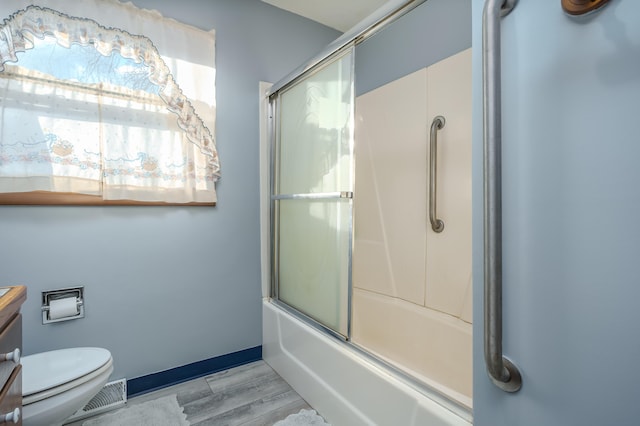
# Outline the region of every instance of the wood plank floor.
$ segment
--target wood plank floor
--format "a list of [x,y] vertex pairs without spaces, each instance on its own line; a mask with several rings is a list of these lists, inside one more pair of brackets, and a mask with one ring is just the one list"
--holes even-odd
[[[217,373],[130,399],[126,404],[129,406],[176,393],[178,403],[182,408],[192,426],[225,425],[269,426],[302,409],[312,409],[264,360],[252,363]],[[81,426],[85,419],[69,424],[71,426]]]

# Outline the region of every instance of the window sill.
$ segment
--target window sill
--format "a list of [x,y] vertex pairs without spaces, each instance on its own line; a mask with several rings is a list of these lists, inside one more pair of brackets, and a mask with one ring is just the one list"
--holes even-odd
[[0,194],[0,205],[63,205],[86,206],[216,206],[216,203],[201,203],[197,202],[189,203],[143,202],[145,201],[121,200],[104,200],[98,196],[70,193],[57,193],[41,191],[36,191],[32,192],[12,193],[4,193]]

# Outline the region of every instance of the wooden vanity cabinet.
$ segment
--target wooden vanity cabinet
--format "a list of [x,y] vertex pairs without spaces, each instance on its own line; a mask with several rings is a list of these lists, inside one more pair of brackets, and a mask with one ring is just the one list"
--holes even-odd
[[[14,286],[0,298],[0,424],[12,424],[22,425],[22,368],[19,362],[19,355],[22,351],[22,318],[20,312],[21,306],[26,299],[26,286]],[[2,423],[8,413],[19,413],[16,421],[12,420]]]

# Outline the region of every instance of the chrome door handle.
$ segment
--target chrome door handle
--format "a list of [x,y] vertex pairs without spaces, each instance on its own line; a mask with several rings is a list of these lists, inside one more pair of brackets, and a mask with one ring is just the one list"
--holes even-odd
[[500,19],[511,11],[515,6],[516,0],[486,0],[483,14],[483,44],[482,48],[483,68],[484,171],[484,347],[485,364],[492,382],[501,389],[507,392],[516,392],[521,388],[522,378],[518,368],[503,355],[502,346],[502,225],[501,174],[501,98]]
[[440,219],[437,218],[437,136],[437,131],[443,128],[445,124],[445,118],[442,116],[436,116],[433,120],[430,128],[429,161],[429,218],[433,231],[440,234],[444,228],[444,222]]

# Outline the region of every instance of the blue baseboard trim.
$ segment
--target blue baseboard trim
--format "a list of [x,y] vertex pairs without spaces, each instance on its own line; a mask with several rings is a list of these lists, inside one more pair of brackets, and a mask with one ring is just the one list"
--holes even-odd
[[130,398],[204,376],[252,362],[257,361],[262,359],[262,346],[255,347],[193,363],[140,377],[127,380],[127,397]]

